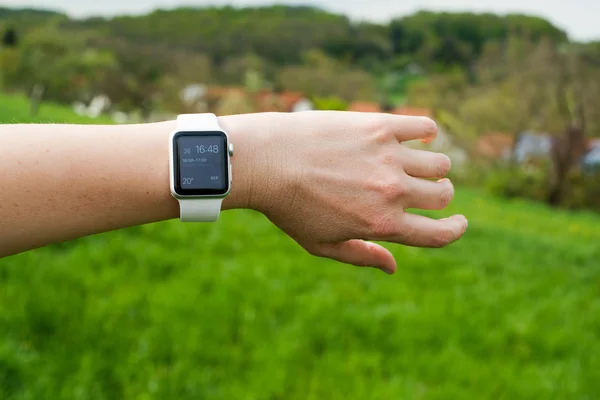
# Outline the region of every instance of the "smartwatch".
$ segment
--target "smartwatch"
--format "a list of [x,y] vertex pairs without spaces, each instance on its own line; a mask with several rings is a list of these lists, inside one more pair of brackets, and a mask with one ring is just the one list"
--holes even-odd
[[218,219],[223,199],[229,194],[232,182],[231,159],[233,155],[233,145],[229,140],[227,133],[220,127],[216,115],[212,114],[182,114],[177,117],[177,128],[170,136],[170,178],[171,194],[178,200],[180,207],[180,220],[184,222],[213,222]]

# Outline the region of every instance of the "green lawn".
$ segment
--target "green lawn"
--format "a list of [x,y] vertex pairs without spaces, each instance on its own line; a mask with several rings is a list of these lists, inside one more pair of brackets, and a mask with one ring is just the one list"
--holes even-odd
[[247,211],[225,212],[217,224],[192,225],[171,221],[90,237],[0,260],[0,399],[311,399],[600,399],[600,216],[591,213],[573,214],[523,202],[510,202],[460,188],[449,210],[436,216],[460,211],[469,217],[469,230],[462,240],[444,249],[421,249],[390,245],[399,262],[399,272],[392,277],[375,270],[350,267],[308,255],[258,213]]
[[94,119],[75,114],[70,108],[60,105],[47,102],[42,104],[36,117],[32,118],[30,114],[30,102],[25,96],[19,95],[10,95],[0,92],[0,123],[27,123],[31,122],[42,123],[77,123],[81,124],[98,123],[106,124],[111,122],[109,118],[105,117]]

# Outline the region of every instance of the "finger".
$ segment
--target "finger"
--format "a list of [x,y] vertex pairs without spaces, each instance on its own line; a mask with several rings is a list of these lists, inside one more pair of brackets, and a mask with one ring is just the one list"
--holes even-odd
[[432,219],[424,216],[408,213],[403,213],[400,221],[402,228],[398,234],[385,240],[410,246],[438,248],[443,247],[460,239],[465,232],[468,224],[467,219],[462,215],[455,215],[451,217],[439,220]]
[[454,189],[453,185],[449,179],[445,178],[438,181],[432,181],[418,178],[408,177],[406,194],[402,199],[402,205],[405,209],[416,208],[426,210],[440,210],[446,208],[451,201],[454,195]]
[[364,123],[365,129],[369,131],[392,134],[398,142],[402,142],[407,141],[421,139],[433,140],[437,135],[438,130],[435,122],[431,119],[427,117],[422,117],[402,115],[398,115],[383,113],[361,113],[359,112],[357,116],[357,123],[361,118]]
[[395,136],[398,141],[401,142],[419,139],[427,143],[431,142],[437,135],[438,131],[437,124],[431,119],[427,117],[406,116],[394,115],[388,115],[391,117],[395,117],[396,121],[391,121]]
[[387,140],[393,138],[400,142],[412,140],[423,139],[430,141],[436,137],[438,131],[436,123],[431,119],[427,117],[400,115],[376,112],[332,111],[309,111],[301,116],[298,114],[289,114],[294,118],[298,118],[303,121],[312,116],[312,119],[319,121],[318,125],[313,122],[312,127],[318,126],[318,129],[324,131],[338,131],[342,130],[346,132],[354,131],[360,134],[369,133],[374,134]]
[[393,274],[396,270],[396,263],[394,258],[390,252],[380,245],[374,243],[361,240],[350,240],[345,242],[326,245],[320,250],[319,255],[351,265],[371,267],[377,268],[389,274]]
[[422,178],[442,178],[446,176],[450,170],[451,166],[451,161],[449,157],[444,154],[415,149],[404,146],[401,146],[400,154],[402,158],[402,163],[404,171],[410,176]]

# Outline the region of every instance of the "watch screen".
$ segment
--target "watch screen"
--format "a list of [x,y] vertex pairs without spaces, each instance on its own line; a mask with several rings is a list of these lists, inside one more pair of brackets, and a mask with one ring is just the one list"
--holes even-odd
[[228,190],[229,183],[227,158],[227,141],[224,132],[204,132],[200,133],[188,132],[180,132],[175,135],[174,144],[176,175],[175,189],[178,194],[187,195],[224,195]]

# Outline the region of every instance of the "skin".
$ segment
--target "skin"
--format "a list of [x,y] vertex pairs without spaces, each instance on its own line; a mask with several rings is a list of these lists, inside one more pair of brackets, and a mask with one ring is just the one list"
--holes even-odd
[[[389,273],[395,273],[396,262],[388,250],[372,241],[381,241],[421,247],[443,247],[459,239],[467,229],[467,220],[462,214],[436,220],[410,213],[408,209],[444,209],[452,199],[454,190],[450,180],[442,179],[450,170],[450,159],[443,154],[411,149],[401,143],[411,140],[431,141],[438,131],[435,123],[428,118],[378,114],[325,111],[298,113],[261,113],[219,117],[219,123],[228,133],[237,151],[232,159],[233,183],[231,192],[223,204],[223,210],[246,208],[261,212],[311,254],[353,265],[375,267]],[[94,234],[178,217],[179,208],[169,189],[168,139],[177,124],[173,121],[152,124],[108,126],[46,125],[0,125],[0,145],[3,155],[0,159],[0,258],[54,243]]]

